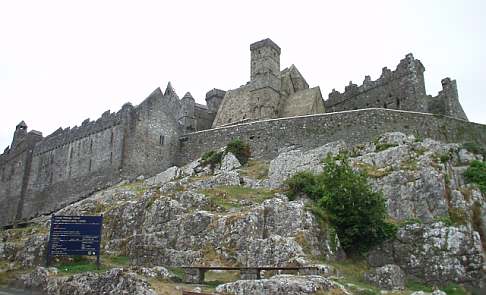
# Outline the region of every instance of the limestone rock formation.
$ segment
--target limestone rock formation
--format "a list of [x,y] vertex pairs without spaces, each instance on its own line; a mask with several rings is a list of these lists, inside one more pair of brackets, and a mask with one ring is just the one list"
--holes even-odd
[[370,272],[365,274],[365,280],[374,284],[382,289],[389,290],[399,290],[404,289],[405,285],[405,274],[398,265],[389,264],[378,268],[376,268]]
[[332,294],[347,294],[346,290],[343,287],[329,279],[319,276],[304,276],[282,275],[277,275],[269,279],[255,280],[241,280],[231,283],[221,285],[216,288],[216,292],[220,293],[240,295],[246,294],[261,295],[278,295],[282,294],[295,295],[314,294],[326,292],[332,292]]
[[[280,266],[321,264],[320,259],[333,260],[339,256],[339,239],[309,211],[309,201],[304,197],[290,202],[280,190],[284,188],[283,181],[297,172],[308,170],[317,173],[322,170],[321,160],[327,155],[347,151],[354,169],[368,172],[370,183],[374,189],[382,191],[386,200],[389,218],[394,219],[400,227],[395,238],[370,252],[368,256],[369,266],[381,268],[369,274],[369,279],[378,277],[379,288],[400,288],[400,283],[384,283],[400,279],[388,275],[394,268],[382,267],[391,264],[397,265],[408,276],[438,285],[450,282],[477,284],[484,279],[485,259],[481,236],[485,237],[485,196],[478,188],[464,179],[464,172],[472,160],[483,158],[456,144],[447,144],[428,139],[419,140],[413,136],[400,133],[388,133],[367,144],[348,147],[340,140],[315,149],[284,151],[270,163],[268,178],[258,179],[251,175],[248,166],[239,167],[229,154],[224,165],[212,173],[197,160],[181,168],[172,167],[152,178],[133,182],[124,181],[112,187],[95,193],[56,212],[60,215],[104,215],[103,252],[107,254],[128,256],[135,269],[113,272],[115,280],[132,276],[131,271],[147,277],[172,278],[165,268],[147,268],[158,267],[201,265]],[[0,258],[8,263],[8,268],[33,267],[43,262],[49,217],[42,216],[32,221],[35,225],[22,229],[0,231]],[[283,276],[260,281],[240,281],[219,287],[233,294],[246,294],[244,290],[279,292],[285,284],[296,294],[311,294],[331,281],[324,278],[308,276],[302,277]],[[93,286],[107,279],[107,275],[75,277]],[[49,283],[35,283],[39,286],[67,286],[65,281],[48,279]],[[32,276],[50,279],[49,270],[42,269]],[[320,272],[324,277],[336,273],[325,264]],[[144,284],[130,283],[125,288],[136,288]]]
[[137,277],[135,273],[119,268],[115,268],[103,273],[90,273],[78,274],[66,277],[60,277],[56,276],[57,272],[55,268],[51,268],[47,269],[42,267],[37,267],[34,271],[21,277],[21,283],[24,287],[45,293],[54,295],[71,294],[87,295],[106,294],[129,294],[152,295],[156,295],[155,291],[151,289],[147,282]]

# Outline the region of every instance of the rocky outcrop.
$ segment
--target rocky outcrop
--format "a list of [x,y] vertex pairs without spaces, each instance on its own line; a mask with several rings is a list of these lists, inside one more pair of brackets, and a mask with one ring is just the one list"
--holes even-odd
[[300,171],[308,171],[317,173],[322,171],[322,160],[329,154],[334,156],[347,147],[343,141],[338,141],[327,144],[321,147],[304,152],[300,150],[293,150],[279,154],[279,156],[270,162],[269,175],[270,187],[280,187],[286,179]]
[[404,226],[397,232],[396,239],[388,242],[371,252],[368,257],[368,261],[371,266],[381,266],[392,263],[399,265],[407,274],[423,279],[428,283],[440,284],[449,282],[468,283],[478,282],[483,274],[484,257],[479,235],[478,233],[465,226],[453,227],[440,222],[427,225],[421,224],[413,224]]
[[86,273],[69,276],[58,276],[56,268],[48,268],[38,267],[32,272],[22,276],[19,280],[19,284],[25,288],[31,289],[42,292],[46,294],[58,295],[65,294],[91,295],[102,294],[129,294],[152,295],[156,295],[156,292],[151,288],[147,282],[139,277],[134,273],[124,269],[119,268],[115,268],[103,273]]
[[278,295],[282,294],[293,295],[314,294],[328,292],[332,292],[332,294],[348,294],[346,290],[337,283],[327,278],[320,276],[304,276],[282,275],[277,275],[269,279],[255,280],[241,280],[234,282],[221,285],[216,288],[217,293],[241,295],[247,294],[258,295]]
[[405,285],[405,274],[398,265],[389,264],[384,266],[376,268],[373,270],[365,274],[365,280],[373,284],[382,289],[389,290],[400,290],[404,289]]
[[[316,264],[315,257],[334,259],[339,251],[339,240],[309,212],[306,197],[291,202],[280,192],[270,190],[274,188],[281,189],[286,178],[300,171],[322,172],[322,159],[327,155],[347,151],[354,169],[367,172],[373,189],[384,192],[389,217],[401,225],[395,240],[387,243],[369,253],[369,264],[376,268],[395,263],[409,276],[436,284],[452,281],[473,283],[480,280],[484,273],[484,253],[479,233],[486,237],[485,196],[474,185],[466,183],[463,174],[472,160],[483,158],[454,144],[445,144],[428,139],[419,140],[401,133],[390,133],[379,137],[376,141],[346,149],[344,142],[336,142],[305,152],[296,150],[283,152],[271,162],[268,179],[252,179],[234,160],[231,154],[226,155],[221,166],[212,171],[196,161],[181,168],[173,167],[151,178],[134,182],[124,182],[64,208],[56,213],[66,215],[91,215],[104,214],[103,253],[129,256],[132,263],[141,267],[154,266],[227,265],[256,266],[279,266]],[[33,228],[0,231],[0,258],[20,266],[32,267],[43,262],[49,217],[40,217]],[[243,190],[252,198],[239,197]]]

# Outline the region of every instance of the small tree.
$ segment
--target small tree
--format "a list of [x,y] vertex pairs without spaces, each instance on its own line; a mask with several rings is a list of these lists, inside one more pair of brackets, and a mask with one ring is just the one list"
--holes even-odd
[[344,250],[349,254],[364,252],[374,245],[378,244],[390,237],[394,236],[396,230],[395,226],[385,221],[387,216],[384,197],[381,192],[374,192],[368,183],[366,173],[354,171],[350,165],[348,159],[344,154],[335,158],[328,156],[324,161],[324,171],[317,175],[306,172],[299,173],[286,181],[290,189],[289,198],[300,193],[305,193],[327,212],[326,217],[335,229]]

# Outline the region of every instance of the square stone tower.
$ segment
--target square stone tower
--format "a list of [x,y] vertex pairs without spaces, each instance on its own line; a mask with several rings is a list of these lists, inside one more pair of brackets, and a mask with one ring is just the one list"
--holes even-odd
[[276,118],[278,115],[280,100],[281,79],[280,78],[280,55],[281,51],[280,47],[268,38],[254,43],[250,45],[251,57],[251,80],[250,101],[249,105],[250,109],[250,113],[254,119],[272,118]]

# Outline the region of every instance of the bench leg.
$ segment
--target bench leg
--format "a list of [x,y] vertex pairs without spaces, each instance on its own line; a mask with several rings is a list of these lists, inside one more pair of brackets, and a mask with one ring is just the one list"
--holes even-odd
[[185,268],[184,271],[185,271],[185,275],[184,282],[190,284],[202,284],[204,281],[204,277],[206,270],[195,268]]

